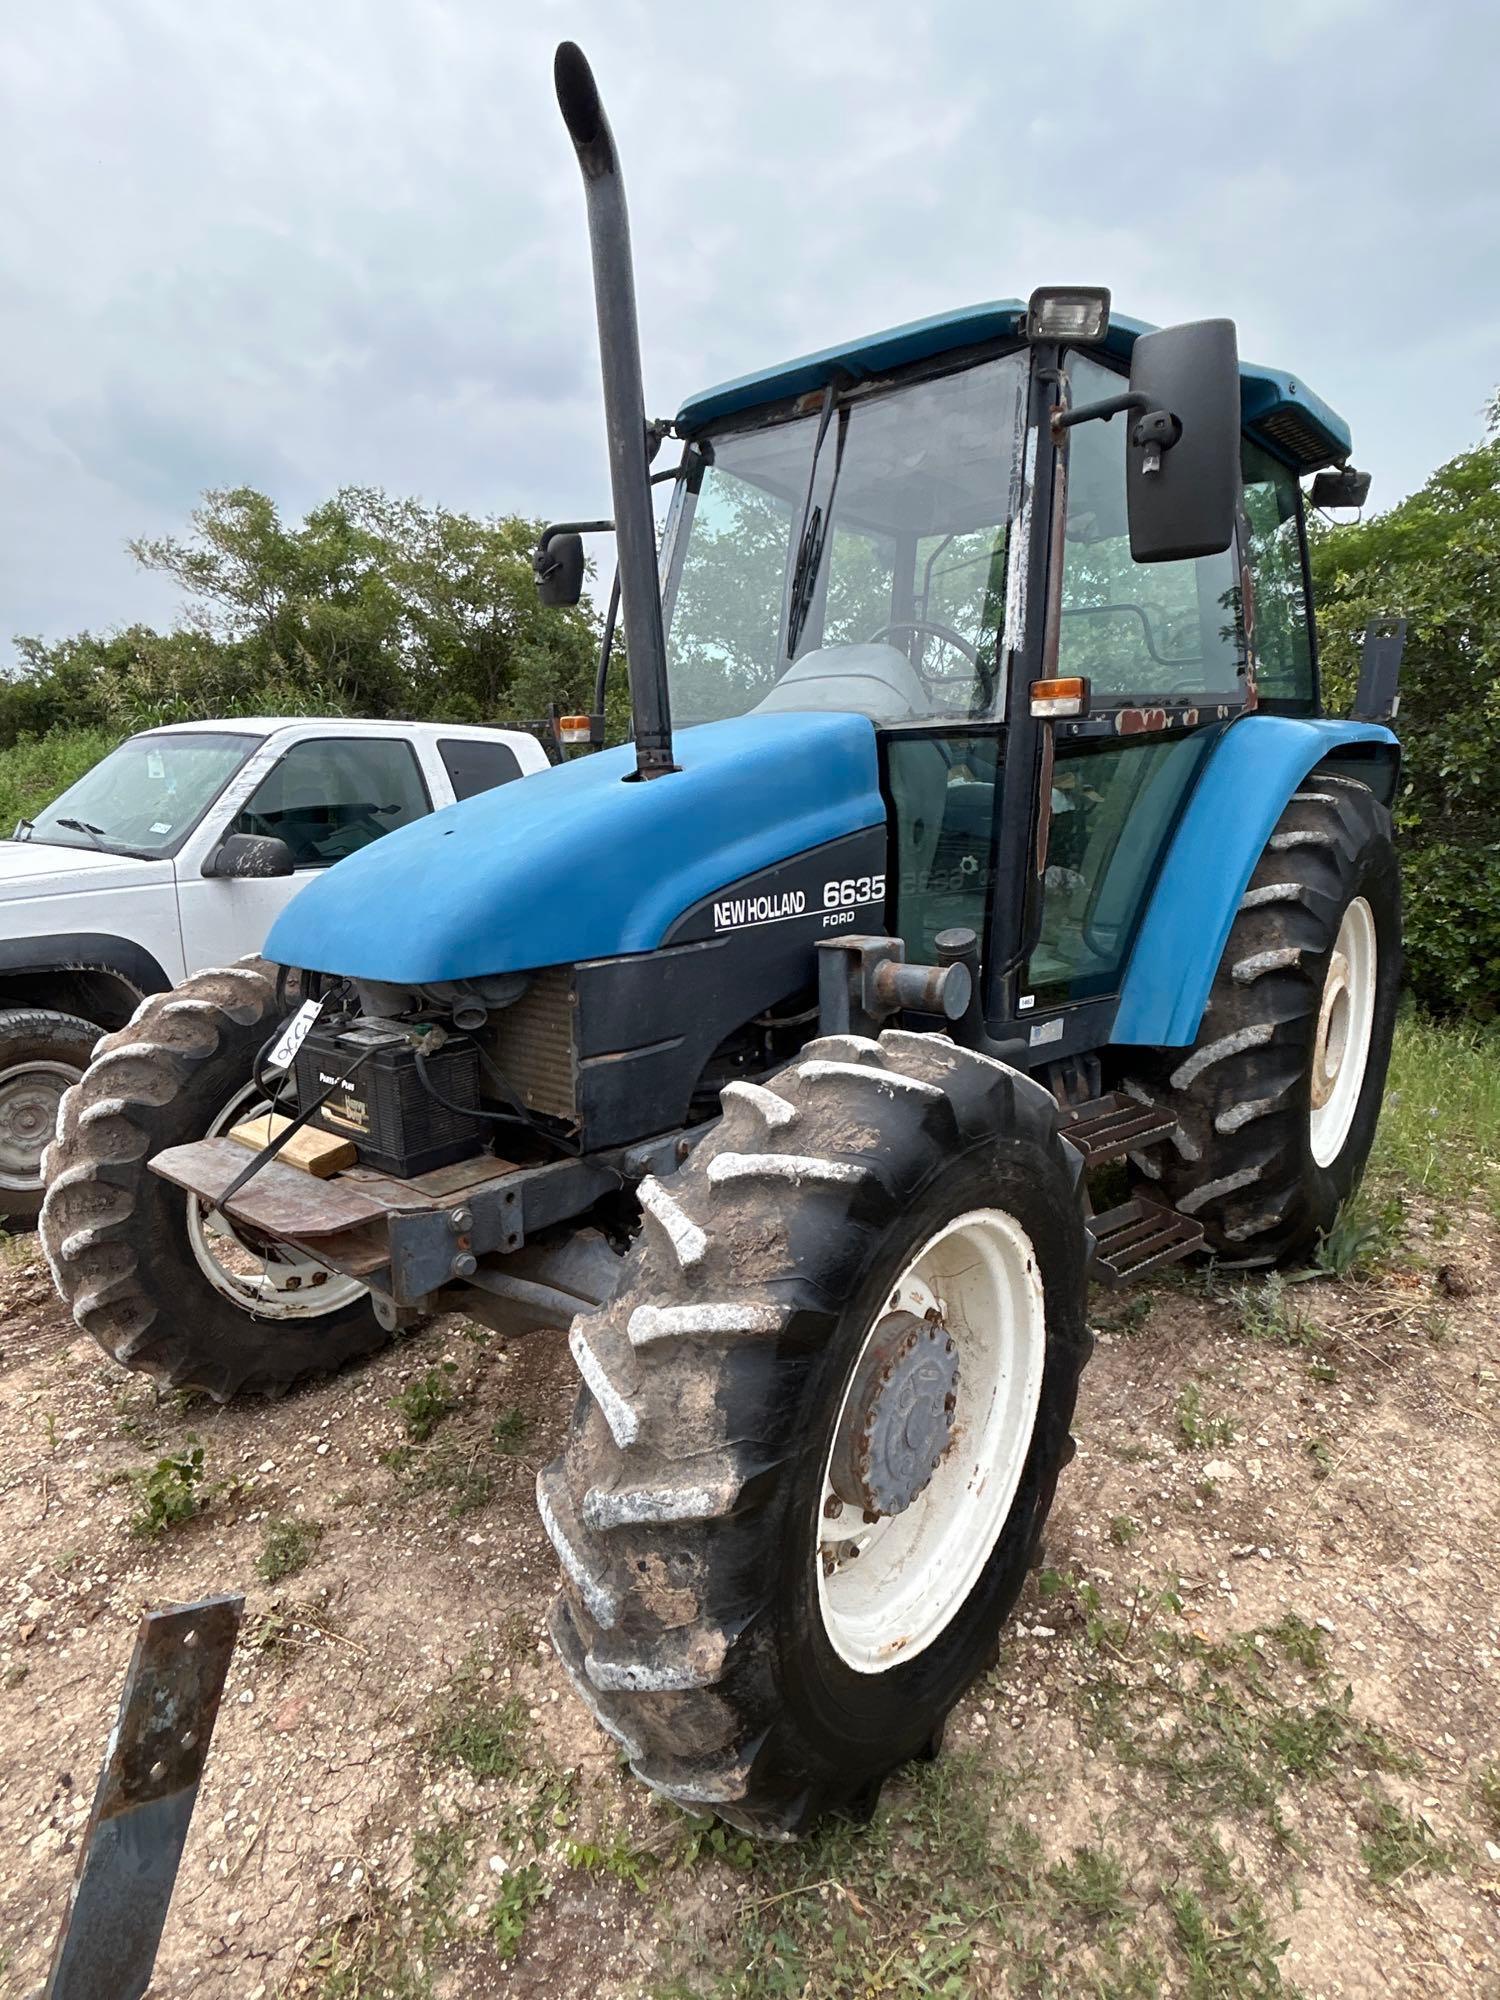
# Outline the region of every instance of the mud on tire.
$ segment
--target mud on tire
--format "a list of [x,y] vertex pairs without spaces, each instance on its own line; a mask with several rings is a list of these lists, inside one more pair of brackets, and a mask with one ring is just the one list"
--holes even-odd
[[56,1136],[43,1159],[46,1192],[38,1228],[55,1282],[78,1322],[114,1360],[169,1387],[198,1387],[221,1401],[239,1392],[275,1394],[306,1375],[331,1370],[386,1343],[366,1297],[316,1318],[273,1318],[237,1305],[212,1286],[194,1256],[187,1234],[187,1195],[149,1170],[147,1160],[167,1147],[200,1138],[250,1077],[254,1059],[279,1019],[274,976],[261,960],[249,959],[227,968],[197,972],[174,991],[146,999],[127,1026],[100,1039],[88,1070],[62,1099]]
[[[1265,1266],[1295,1260],[1307,1252],[1357,1185],[1375,1135],[1393,1033],[1401,977],[1399,879],[1389,814],[1364,784],[1317,771],[1289,801],[1251,877],[1224,951],[1198,1038],[1191,1049],[1129,1054],[1122,1086],[1141,1102],[1166,1105],[1178,1116],[1180,1138],[1132,1161],[1144,1189],[1203,1222],[1207,1246],[1228,1264]],[[1356,899],[1363,899],[1373,919],[1376,956],[1374,1010],[1363,1080],[1343,1145],[1325,1166],[1315,1159],[1311,1142],[1313,1060],[1325,983],[1343,917]]]
[[[538,1480],[539,1507],[565,1573],[551,1623],[556,1647],[587,1706],[625,1749],[638,1776],[676,1801],[760,1834],[795,1835],[827,1806],[868,1806],[889,1770],[932,1745],[950,1707],[988,1660],[1037,1548],[1069,1442],[1078,1379],[1087,1351],[1085,1259],[1076,1155],[1056,1137],[1056,1104],[1035,1082],[938,1037],[886,1032],[878,1041],[836,1035],[813,1043],[766,1087],[735,1083],[723,1093],[724,1118],[676,1174],[642,1185],[643,1226],[610,1305],[575,1322],[570,1342],[584,1382],[566,1451]],[[1040,1400],[1014,1500],[988,1562],[953,1618],[916,1657],[878,1672],[852,1672],[833,1650],[819,1614],[817,1528],[824,1467],[849,1370],[895,1278],[934,1231],[985,1203],[1014,1217],[1034,1245],[1046,1315]]]

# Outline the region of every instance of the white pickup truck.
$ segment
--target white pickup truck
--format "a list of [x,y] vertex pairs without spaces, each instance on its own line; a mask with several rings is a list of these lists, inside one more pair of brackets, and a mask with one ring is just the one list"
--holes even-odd
[[62,1092],[80,1075],[98,1034],[126,1023],[144,995],[174,987],[190,972],[257,951],[275,915],[310,875],[413,819],[546,766],[547,756],[535,737],[520,731],[445,724],[266,717],[186,723],[147,731],[127,740],[0,846],[0,1220],[30,1222],[41,1206],[40,1166]]

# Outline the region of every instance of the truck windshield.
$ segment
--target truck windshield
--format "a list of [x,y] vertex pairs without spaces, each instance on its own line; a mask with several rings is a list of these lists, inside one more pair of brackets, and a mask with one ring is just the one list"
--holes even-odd
[[173,852],[264,738],[253,735],[195,731],[137,736],[120,745],[16,833],[19,838],[51,844],[153,858]]
[[1011,532],[1019,510],[1027,377],[1026,355],[1015,353],[890,388],[853,389],[837,405],[806,397],[785,421],[726,429],[701,440],[709,463],[680,509],[670,566],[679,572],[670,607],[669,668],[674,717],[685,723],[739,715],[757,707],[847,709],[888,722],[985,717],[996,712]]

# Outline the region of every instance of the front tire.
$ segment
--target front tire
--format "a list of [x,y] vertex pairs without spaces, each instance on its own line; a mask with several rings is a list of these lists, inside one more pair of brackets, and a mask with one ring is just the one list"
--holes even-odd
[[114,1360],[171,1388],[199,1388],[221,1402],[238,1393],[277,1395],[303,1376],[332,1371],[387,1343],[366,1293],[277,1245],[244,1245],[229,1225],[148,1168],[154,1154],[223,1129],[254,1110],[253,1062],[279,1019],[274,975],[262,961],[249,959],[227,968],[197,972],[172,992],[149,998],[126,1027],[102,1039],[84,1076],[62,1099],[57,1133],[44,1162],[47,1189],[38,1227],[55,1282],[78,1322]]
[[[1076,1156],[1057,1136],[1056,1103],[1032,1080],[938,1037],[889,1032],[876,1041],[838,1035],[814,1043],[768,1086],[730,1085],[721,1122],[670,1181],[642,1185],[643,1227],[610,1306],[576,1321],[571,1344],[585,1382],[566,1451],[539,1479],[539,1506],[566,1573],[551,1629],[582,1698],[654,1789],[757,1834],[795,1835],[825,1808],[867,1806],[890,1770],[932,1745],[951,1706],[985,1665],[1035,1554],[1069,1444],[1079,1374],[1087,1353],[1085,1252]],[[870,1422],[848,1424],[851,1395]]]
[[1254,871],[1230,933],[1194,1048],[1159,1052],[1130,1060],[1124,1087],[1142,1102],[1168,1106],[1178,1117],[1178,1137],[1133,1163],[1175,1207],[1203,1222],[1206,1246],[1226,1263],[1241,1266],[1285,1265],[1306,1255],[1359,1183],[1375,1135],[1394,1030],[1401,970],[1399,875],[1388,814],[1366,785],[1319,771],[1289,801]]
[[6,1224],[34,1224],[43,1200],[42,1158],[56,1128],[58,1109],[64,1092],[83,1074],[102,1030],[78,1016],[47,1009],[17,1008],[0,1010],[0,1216]]

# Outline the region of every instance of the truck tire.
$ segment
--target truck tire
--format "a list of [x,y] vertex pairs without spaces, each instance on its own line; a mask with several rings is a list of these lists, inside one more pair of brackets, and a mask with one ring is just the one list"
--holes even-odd
[[1056,1103],[1032,1080],[937,1036],[893,1033],[819,1039],[767,1086],[730,1084],[720,1122],[669,1180],[642,1183],[643,1225],[610,1305],[576,1320],[570,1343],[584,1383],[564,1455],[540,1475],[538,1506],[565,1573],[551,1622],[555,1645],[582,1698],[645,1782],[675,1801],[757,1834],[792,1837],[826,1808],[867,1809],[895,1766],[934,1747],[951,1706],[986,1664],[1036,1553],[1062,1465],[1088,1338],[1078,1158],[1057,1136]]
[[1388,813],[1363,783],[1318,772],[1289,801],[1251,877],[1222,956],[1198,1038],[1190,1050],[1162,1050],[1129,1065],[1124,1087],[1141,1102],[1167,1105],[1178,1116],[1180,1137],[1133,1164],[1172,1205],[1202,1222],[1208,1249],[1235,1266],[1271,1266],[1305,1256],[1359,1183],[1375,1134],[1394,1029],[1401,969],[1399,874]]
[[62,1101],[56,1137],[47,1152],[40,1235],[58,1289],[81,1325],[115,1361],[172,1388],[197,1388],[222,1401],[237,1393],[276,1395],[303,1376],[330,1371],[386,1342],[365,1291],[273,1246],[247,1246],[204,1213],[202,1204],[150,1171],[146,1162],[161,1150],[226,1128],[256,1107],[252,1063],[279,1019],[274,975],[262,962],[251,958],[228,968],[196,972],[174,991],[147,999],[127,1026],[101,1039],[91,1065]]
[[82,1075],[101,1032],[99,1026],[73,1015],[43,1008],[0,1009],[0,1217],[6,1225],[34,1224],[43,1200],[42,1156],[54,1133],[62,1094]]

